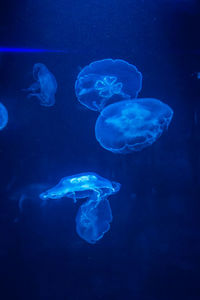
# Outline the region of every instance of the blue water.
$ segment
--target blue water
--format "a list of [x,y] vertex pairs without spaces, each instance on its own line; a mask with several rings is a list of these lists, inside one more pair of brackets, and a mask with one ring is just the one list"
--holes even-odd
[[[200,72],[198,27],[200,11],[197,1],[149,0],[74,1],[70,0],[16,1],[12,0],[0,4],[0,101],[8,111],[8,123],[0,132],[0,264],[0,299],[61,300],[125,299],[130,300],[200,300],[199,267],[200,235],[199,231],[200,167],[200,129],[199,78],[194,75]],[[95,127],[97,120],[105,110],[124,101],[138,101],[142,98],[158,99],[175,112],[168,127],[149,147],[128,153],[114,153],[102,147],[95,136]],[[130,95],[123,89],[128,77],[106,72],[96,80],[94,87],[107,100],[93,111],[78,101],[74,85],[80,73],[93,62],[104,61],[105,59],[122,60],[137,68],[142,75],[142,84],[128,100],[120,97],[123,93]],[[109,182],[122,184],[119,191],[97,201],[98,191],[88,193],[87,184],[81,198],[73,196],[42,201],[39,195],[55,186],[61,179],[76,174],[89,172],[98,174]],[[40,86],[39,69],[33,77],[33,66],[38,63],[48,69],[48,76],[44,76],[45,85]],[[135,126],[125,117],[126,136],[134,134]],[[151,110],[150,119],[145,116],[150,133],[159,128],[150,125],[155,112]],[[104,131],[110,138],[108,142],[118,141],[119,137]],[[137,118],[141,132],[146,131],[137,112]],[[48,105],[41,105],[44,95]],[[35,96],[26,98],[31,93]]]

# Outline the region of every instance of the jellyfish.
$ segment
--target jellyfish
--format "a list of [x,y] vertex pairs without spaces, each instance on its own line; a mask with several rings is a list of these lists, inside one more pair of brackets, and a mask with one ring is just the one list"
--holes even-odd
[[96,138],[102,147],[114,153],[118,153],[125,154],[134,151],[140,151],[148,146],[152,145],[161,135],[163,131],[167,130],[173,115],[173,110],[166,104],[158,100],[151,98],[144,98],[142,99],[138,99],[134,101],[130,100],[117,102],[108,106],[102,111],[97,119],[95,127],[95,132]]
[[65,197],[72,198],[76,203],[78,199],[87,199],[79,208],[76,218],[76,230],[78,235],[83,239],[89,243],[93,244],[100,240],[104,235],[110,228],[110,224],[112,220],[112,212],[107,197],[119,191],[120,187],[119,183],[106,179],[93,172],[86,173],[81,173],[76,175],[65,177],[54,187],[40,194],[40,198],[43,200],[56,199],[60,199]]
[[6,126],[8,122],[8,113],[6,108],[0,101],[0,130],[3,130]]
[[48,107],[53,106],[55,103],[55,95],[57,88],[57,84],[56,80],[54,76],[47,68],[44,64],[40,63],[36,63],[33,68],[33,77],[36,81],[27,89],[24,90],[31,93],[28,94],[28,98],[32,97],[36,97],[40,100],[40,105]]
[[119,59],[114,60],[112,59],[103,59],[105,60],[96,61],[85,67],[78,75],[75,85],[75,89],[76,95],[80,103],[92,110],[97,111],[101,111],[105,106],[109,102],[114,102],[126,99],[131,99],[136,98],[141,89],[142,85],[142,74],[138,71],[136,67],[123,60]]

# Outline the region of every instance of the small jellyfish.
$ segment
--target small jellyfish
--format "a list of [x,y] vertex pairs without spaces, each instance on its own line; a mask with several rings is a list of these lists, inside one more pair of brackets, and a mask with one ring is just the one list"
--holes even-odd
[[6,126],[8,122],[8,113],[6,108],[0,101],[0,130],[3,130]]
[[72,198],[75,202],[79,199],[87,199],[79,208],[76,218],[76,226],[77,234],[83,239],[89,243],[93,244],[103,237],[105,233],[109,230],[112,219],[112,214],[109,202],[108,203],[107,197],[112,194],[118,192],[120,188],[120,184],[116,182],[112,182],[102,177],[97,174],[92,172],[82,173],[76,175],[65,177],[54,187],[39,195],[42,200],[55,199],[60,199],[64,197]]
[[112,152],[125,154],[134,151],[140,151],[144,148],[154,143],[168,127],[171,121],[173,114],[173,110],[167,105],[158,100],[151,98],[146,98],[142,99],[138,99],[134,101],[130,100],[117,102],[106,107],[100,114],[96,122],[95,131],[96,138],[102,147]]
[[85,67],[78,75],[75,85],[75,89],[76,95],[80,103],[84,105],[88,108],[95,111],[101,111],[108,102],[113,102],[132,98],[130,99],[136,98],[141,89],[142,85],[142,74],[138,71],[136,67],[123,60],[119,59],[114,60],[112,59],[103,59],[105,60],[96,61]]
[[57,88],[57,84],[56,80],[54,76],[47,68],[44,64],[40,63],[36,63],[33,68],[33,77],[36,81],[27,89],[24,90],[31,93],[28,94],[29,99],[31,97],[36,97],[40,100],[40,105],[48,107],[53,106],[55,103],[55,95]]

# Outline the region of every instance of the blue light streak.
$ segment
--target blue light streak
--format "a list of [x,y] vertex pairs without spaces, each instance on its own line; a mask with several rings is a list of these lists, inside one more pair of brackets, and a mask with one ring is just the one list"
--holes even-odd
[[1,47],[0,45],[0,52],[7,53],[68,53],[68,51],[64,50],[60,50],[44,49],[30,48],[26,48],[10,47]]

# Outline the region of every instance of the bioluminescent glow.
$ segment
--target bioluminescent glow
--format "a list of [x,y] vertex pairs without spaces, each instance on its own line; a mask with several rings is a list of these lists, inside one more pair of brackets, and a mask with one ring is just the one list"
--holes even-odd
[[6,126],[8,122],[8,113],[6,108],[0,101],[0,130],[3,130]]
[[51,53],[67,53],[67,51],[65,50],[61,50],[45,49],[30,48],[26,48],[10,47],[1,47],[0,45],[0,52],[9,53],[43,53],[41,52],[48,53],[46,52]]
[[60,199],[65,197],[72,198],[75,202],[79,199],[87,198],[86,202],[81,205],[78,212],[76,219],[76,229],[79,236],[83,239],[89,243],[94,243],[103,237],[105,233],[109,230],[112,219],[112,214],[111,209],[109,203],[107,199],[108,196],[119,191],[121,185],[119,183],[110,181],[102,177],[97,174],[92,172],[82,173],[76,175],[65,177],[54,187],[39,195],[42,200],[55,199]]
[[96,122],[95,130],[96,138],[102,147],[114,153],[123,153],[125,154],[134,151],[140,151],[144,148],[154,143],[168,127],[171,121],[173,114],[173,110],[167,105],[158,100],[151,98],[146,98],[142,99],[122,101],[107,106],[100,114]]
[[47,68],[44,64],[40,63],[36,63],[33,68],[33,76],[36,81],[28,88],[24,90],[31,93],[28,94],[28,98],[32,97],[36,97],[40,100],[40,105],[48,107],[53,106],[55,103],[55,95],[57,88],[57,84],[56,80],[54,76]]
[[128,99],[137,97],[138,94],[141,89],[142,85],[142,74],[138,71],[136,67],[123,60],[119,59],[114,60],[112,59],[103,59],[105,60],[96,61],[85,67],[81,71],[78,75],[75,85],[75,89],[76,95],[80,103],[84,105],[88,108],[95,111],[101,111],[109,101],[116,101]]

